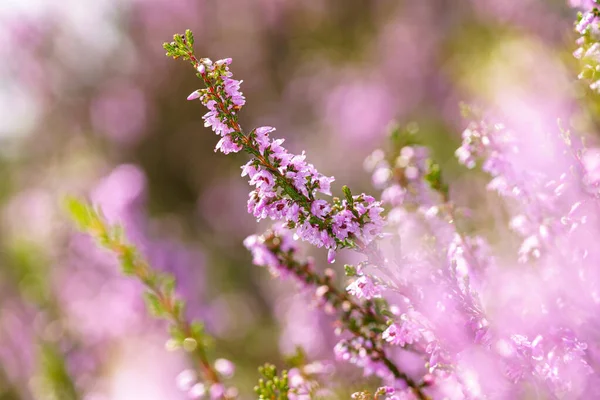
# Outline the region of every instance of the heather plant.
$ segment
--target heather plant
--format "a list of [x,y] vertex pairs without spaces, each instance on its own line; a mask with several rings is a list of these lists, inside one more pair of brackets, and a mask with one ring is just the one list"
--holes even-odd
[[[513,233],[500,237],[474,225],[471,216],[478,212],[458,203],[456,187],[444,178],[446,173],[432,151],[422,144],[419,126],[391,127],[388,148],[376,150],[363,162],[382,201],[367,193],[356,194],[346,185],[336,190],[333,178],[320,173],[303,152],[295,155],[283,146],[285,140],[270,137],[276,129],[267,125],[244,131],[238,117],[246,102],[239,81],[233,78],[231,58],[214,61],[195,55],[193,34],[189,30],[163,45],[169,57],[190,62],[203,86],[189,94],[188,100],[197,100],[208,110],[202,119],[220,137],[214,150],[226,154],[245,152],[251,159],[240,168],[251,186],[246,209],[258,221],[270,219],[274,224],[263,233],[249,236],[242,244],[250,251],[253,264],[266,269],[276,279],[292,281],[325,314],[330,315],[338,342],[332,350],[337,362],[309,361],[299,354],[284,371],[269,363],[259,368],[260,377],[254,391],[259,399],[288,399],[335,398],[333,389],[327,387],[328,377],[345,362],[359,368],[365,378],[364,388],[351,396],[356,399],[594,398],[600,395],[597,310],[600,299],[599,253],[594,240],[598,234],[600,152],[588,137],[558,123],[553,128],[523,132],[497,110],[462,106],[466,125],[455,153],[457,163],[487,179],[486,189],[503,210],[499,221]],[[169,322],[169,347],[184,350],[192,368],[179,374],[179,386],[193,398],[231,399],[240,397],[238,390],[227,382],[235,368],[229,360],[213,357],[212,340],[202,322],[189,322],[183,300],[175,294],[175,278],[153,268],[138,249],[127,241],[121,227],[109,224],[100,210],[77,200],[68,200],[69,211],[80,227],[119,259],[123,273],[143,283],[149,312]],[[596,91],[598,10],[596,1],[571,3],[582,10],[574,28],[581,36],[575,56],[583,62],[581,77]],[[301,254],[307,244],[328,251],[323,260]],[[347,255],[353,259],[342,268],[324,267]]]

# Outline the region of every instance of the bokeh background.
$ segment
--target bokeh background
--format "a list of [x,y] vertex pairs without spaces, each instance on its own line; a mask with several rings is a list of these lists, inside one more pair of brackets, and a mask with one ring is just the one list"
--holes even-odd
[[[498,111],[522,131],[556,129],[556,118],[585,131],[592,130],[594,106],[576,84],[577,66],[570,54],[575,48],[572,26],[575,12],[562,0],[317,0],[303,2],[287,0],[0,0],[0,399],[183,399],[188,397],[176,387],[176,377],[187,365],[181,354],[165,350],[166,333],[162,322],[147,318],[139,284],[120,276],[115,261],[74,230],[60,204],[65,194],[83,195],[100,205],[111,220],[120,221],[154,266],[176,274],[191,317],[201,318],[216,339],[215,353],[237,363],[236,385],[248,396],[257,378],[256,366],[266,361],[278,363],[300,345],[312,360],[331,359],[334,340],[330,319],[307,306],[311,302],[289,284],[273,281],[265,270],[254,267],[241,241],[248,235],[265,229],[246,213],[247,182],[239,176],[245,154],[226,157],[212,151],[218,138],[203,126],[201,103],[185,101],[185,97],[200,86],[188,64],[167,59],[161,44],[188,27],[195,32],[197,53],[214,59],[233,57],[232,69],[248,100],[240,119],[246,128],[271,124],[293,153],[305,150],[322,173],[336,176],[335,195],[345,183],[357,191],[372,191],[369,174],[363,170],[363,159],[385,143],[390,122],[408,125],[442,165],[457,203],[475,208],[485,192],[480,176],[457,166],[453,156],[465,123],[460,118],[459,101],[477,102]],[[353,383],[359,372],[350,367],[331,378],[342,396],[362,387]],[[323,254],[315,253],[319,264],[324,262]]]

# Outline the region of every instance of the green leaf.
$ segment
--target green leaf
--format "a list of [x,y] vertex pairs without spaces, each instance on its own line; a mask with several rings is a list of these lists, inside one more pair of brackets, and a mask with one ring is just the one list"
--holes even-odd
[[194,39],[193,32],[189,29],[188,28],[185,32],[186,40],[190,49],[193,47],[194,43]]
[[55,344],[47,342],[40,342],[39,354],[41,371],[45,382],[43,396],[50,396],[50,398],[55,398],[67,400],[76,400],[80,398],[73,380],[69,373],[65,359]]
[[179,344],[181,344],[186,337],[185,333],[178,326],[174,324],[171,324],[168,329],[171,337],[173,339]]
[[204,325],[200,322],[199,321],[195,321],[190,324],[190,329],[193,337],[202,337],[205,331],[204,329]]
[[356,275],[356,269],[354,266],[347,264],[344,266],[345,275],[348,277],[352,277]]
[[136,269],[135,267],[137,255],[136,254],[136,249],[132,246],[126,244],[123,248],[123,251],[119,257],[120,264],[122,273],[128,276],[134,275]]
[[183,46],[184,48],[183,35],[180,34],[176,34],[173,36],[174,42],[179,46],[176,48],[181,49]]
[[352,208],[354,201],[352,194],[348,186],[344,185],[342,188],[342,190],[346,199],[348,203]]
[[177,319],[183,319],[184,315],[185,303],[181,300],[177,300],[176,299],[173,305],[173,316]]
[[441,176],[441,169],[439,165],[429,158],[427,161],[427,173],[424,178],[431,188],[436,191],[440,193],[444,197],[444,201],[448,199],[448,194],[449,190],[447,184],[444,183]]
[[66,197],[64,201],[65,208],[74,222],[78,225],[79,229],[86,230],[90,227],[91,222],[93,218],[93,208],[88,204],[83,201],[78,199],[74,197]]
[[174,293],[176,285],[176,280],[174,276],[170,275],[165,275],[163,278],[162,289],[166,296],[170,298]]
[[159,299],[157,295],[151,292],[144,292],[144,298],[148,309],[153,315],[157,317],[161,317],[165,312],[164,308]]

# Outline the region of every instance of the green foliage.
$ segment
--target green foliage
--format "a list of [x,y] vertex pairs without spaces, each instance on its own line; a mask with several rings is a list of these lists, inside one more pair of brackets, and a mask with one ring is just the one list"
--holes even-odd
[[417,136],[419,129],[419,125],[415,122],[409,123],[402,127],[394,121],[387,129],[390,142],[390,154],[398,155],[402,147],[419,145],[421,144]]
[[307,356],[303,348],[299,346],[297,346],[294,353],[285,357],[285,363],[290,367],[294,368],[299,368],[307,364]]
[[91,224],[92,218],[92,211],[88,205],[81,201],[73,197],[68,197],[65,201],[65,205],[68,212],[71,217],[81,230],[85,230],[89,228]]
[[157,295],[151,292],[144,292],[144,299],[146,303],[147,308],[153,316],[158,317],[162,317],[165,312],[164,308],[160,300]]
[[163,47],[166,51],[166,55],[175,59],[181,58],[184,60],[191,60],[193,56],[194,52],[193,47],[194,43],[194,39],[192,31],[188,29],[186,30],[184,35],[180,34],[175,34],[172,42],[168,43],[163,43]]
[[424,178],[431,188],[441,194],[445,202],[449,200],[449,190],[448,186],[442,179],[440,166],[431,159],[427,159],[427,173]]
[[263,366],[259,367],[258,371],[264,377],[259,379],[258,386],[255,386],[254,390],[257,395],[259,400],[288,400],[288,394],[290,389],[288,379],[287,370],[283,370],[279,376],[277,369],[274,365],[268,363]]
[[349,186],[344,185],[342,188],[342,190],[346,199],[346,200],[351,208],[353,208],[354,200],[351,191],[348,187]]
[[459,105],[460,113],[463,119],[468,120],[480,121],[483,117],[483,111],[478,107],[474,105],[463,102],[460,102]]
[[[207,335],[202,324],[198,322],[189,323],[185,318],[185,303],[175,295],[176,282],[174,277],[166,273],[153,270],[139,252],[135,246],[127,242],[122,227],[115,225],[111,225],[106,222],[101,212],[83,201],[73,198],[68,198],[65,202],[65,206],[71,217],[81,230],[87,233],[95,239],[99,245],[114,253],[119,261],[122,272],[126,275],[133,276],[146,286],[144,297],[149,313],[156,317],[168,320],[170,324],[168,328],[174,348],[182,348],[194,358],[194,364],[199,366],[199,375],[204,377],[209,383],[216,383],[220,381],[218,374],[214,371],[206,356],[207,345],[211,342],[211,338]],[[179,44],[185,43],[181,40],[175,40]],[[190,32],[186,40],[191,38]]]
[[42,342],[39,349],[40,354],[41,380],[38,381],[38,386],[34,388],[44,398],[60,400],[78,400],[79,396],[72,380],[67,370],[64,358],[54,344],[50,343]]
[[347,277],[351,277],[356,276],[357,270],[355,269],[357,268],[351,265],[347,264],[343,266],[345,267],[344,268],[345,274]]

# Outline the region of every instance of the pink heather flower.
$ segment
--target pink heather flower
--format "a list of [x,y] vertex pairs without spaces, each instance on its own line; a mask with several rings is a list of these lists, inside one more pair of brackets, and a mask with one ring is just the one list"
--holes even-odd
[[323,218],[326,214],[328,214],[331,209],[328,202],[324,200],[316,200],[312,202],[311,207],[311,213],[315,216],[319,218]]
[[581,34],[583,34],[589,26],[593,23],[596,18],[596,16],[594,12],[593,11],[589,11],[584,14],[583,15],[581,19],[577,25],[575,29]]
[[243,81],[238,81],[230,78],[226,78],[223,80],[224,84],[224,89],[228,96],[230,101],[235,105],[239,107],[245,105],[245,98],[239,90],[240,86]]
[[393,184],[383,190],[381,197],[383,202],[388,204],[394,207],[401,205],[404,201],[406,194],[406,189],[397,184]]
[[230,378],[234,375],[235,369],[235,365],[229,360],[222,358],[218,358],[220,359],[215,360],[214,366],[216,371],[224,377],[226,378]]
[[177,381],[177,386],[180,390],[185,391],[189,391],[192,387],[197,381],[197,377],[196,373],[192,370],[187,369],[179,373],[176,379]]
[[232,61],[232,58],[224,58],[226,59],[221,59],[215,62],[215,65],[219,66],[224,65],[230,65]]
[[244,245],[251,253],[253,257],[253,264],[262,266],[266,266],[271,268],[275,268],[279,266],[279,262],[276,256],[266,247],[261,239],[256,235],[252,235],[247,237],[244,241]]
[[331,183],[336,180],[335,179],[334,177],[328,177],[320,175],[317,180],[318,182],[318,191],[322,193],[327,195],[331,195],[331,189],[330,191]]
[[403,321],[401,326],[395,323],[391,324],[383,333],[382,338],[388,342],[394,345],[398,345],[402,347],[408,344],[412,344],[417,341],[421,335],[417,325],[409,321]]
[[193,91],[187,98],[187,100],[195,100],[200,98],[200,94],[199,91]]
[[395,393],[395,389],[393,387],[389,386],[382,386],[377,389],[376,393],[381,394],[390,395]]
[[392,177],[392,172],[388,166],[382,166],[376,169],[373,173],[372,178],[373,186],[378,189],[384,188],[388,185],[389,181]]
[[204,64],[200,64],[197,68],[197,70],[200,74],[204,74],[206,72],[206,68]]
[[589,10],[596,6],[597,6],[595,0],[569,0],[569,3],[571,7],[578,8],[584,10]]
[[297,223],[299,219],[300,211],[300,207],[297,203],[293,203],[287,210],[286,218],[289,220]]
[[233,142],[231,136],[225,136],[218,142],[215,148],[215,153],[218,149],[219,150],[225,154],[234,153],[236,153],[243,149],[243,146],[237,143]]
[[581,157],[581,161],[583,166],[585,170],[584,183],[587,185],[592,187],[600,183],[600,149],[594,148],[590,149],[586,149],[583,153]]
[[335,262],[336,252],[334,248],[330,248],[328,252],[327,259],[327,260],[329,263],[333,263]]
[[210,396],[211,400],[217,400],[222,398],[225,392],[225,388],[222,384],[218,383],[219,384],[212,384],[210,388]]
[[251,160],[243,166],[241,167],[242,171],[241,176],[243,177],[247,175],[248,175],[251,180],[257,172],[258,174],[259,168],[255,165],[254,160]]
[[347,286],[346,290],[351,294],[359,298],[364,298],[368,300],[373,298],[377,298],[381,297],[381,292],[379,287],[375,285],[373,281],[367,276],[363,275]]
[[259,146],[259,150],[263,155],[267,148],[271,145],[271,140],[268,134],[276,130],[275,128],[267,126],[264,127],[260,127],[255,130],[256,140]]
[[349,210],[345,209],[332,217],[333,222],[332,227],[333,232],[338,239],[342,240],[346,239],[349,235],[354,233],[358,231],[359,227],[357,222],[353,221],[354,217],[353,213]]
[[249,183],[256,186],[257,189],[265,190],[267,191],[272,190],[275,184],[275,180],[272,174],[263,169],[258,172],[251,178]]
[[280,240],[280,245],[281,250],[285,252],[292,251],[297,251],[298,249],[297,243],[293,239],[291,230],[286,227],[283,223],[278,223],[273,225],[272,229]]
[[531,258],[538,259],[541,255],[541,244],[539,239],[537,235],[533,235],[526,238],[519,249],[519,262],[523,263],[527,262]]
[[189,397],[193,399],[203,399],[206,393],[206,388],[204,384],[202,383],[197,383],[192,387],[188,393]]

